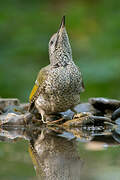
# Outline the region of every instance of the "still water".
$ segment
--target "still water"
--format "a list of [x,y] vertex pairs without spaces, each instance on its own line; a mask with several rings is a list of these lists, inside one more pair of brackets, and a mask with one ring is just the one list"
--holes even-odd
[[88,180],[120,180],[120,148],[119,144],[120,140],[120,127],[114,127],[110,125],[106,125],[105,127],[100,126],[98,127],[90,126],[92,127],[84,127],[69,129],[66,131],[58,128],[48,127],[36,127],[30,126],[26,128],[22,127],[3,127],[0,131],[0,180],[34,180],[38,179],[43,180]]

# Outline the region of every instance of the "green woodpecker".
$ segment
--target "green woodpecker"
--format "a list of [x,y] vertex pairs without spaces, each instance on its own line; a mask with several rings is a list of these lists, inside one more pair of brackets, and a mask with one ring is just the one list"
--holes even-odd
[[80,70],[75,64],[72,57],[72,52],[69,40],[65,26],[65,16],[63,16],[60,26],[57,32],[51,38],[49,42],[49,57],[50,63],[47,67],[42,68],[38,74],[37,79],[34,86],[29,98],[30,104],[30,106],[29,111],[32,112],[34,108],[37,108],[38,112],[40,113],[42,117],[42,121],[45,122],[47,117],[47,116],[56,114],[60,112],[63,112],[69,109],[73,109],[76,105],[80,103],[80,94],[84,89],[82,78],[82,76]]

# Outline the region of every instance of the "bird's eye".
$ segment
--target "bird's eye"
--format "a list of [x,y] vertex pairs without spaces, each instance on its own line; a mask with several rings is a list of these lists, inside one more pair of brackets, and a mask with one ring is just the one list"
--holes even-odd
[[53,41],[51,41],[50,43],[52,46],[53,42]]

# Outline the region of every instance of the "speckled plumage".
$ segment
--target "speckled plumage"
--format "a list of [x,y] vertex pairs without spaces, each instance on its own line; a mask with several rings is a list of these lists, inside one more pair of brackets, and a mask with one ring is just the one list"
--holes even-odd
[[54,34],[50,40],[49,45],[49,51],[50,65],[47,66],[41,69],[38,75],[37,79],[35,83],[35,92],[33,91],[30,96],[30,109],[32,109],[34,105],[42,115],[42,119],[44,119],[43,116],[51,114],[55,114],[59,112],[66,111],[67,109],[71,109],[76,105],[80,103],[80,92],[82,92],[84,88],[83,87],[83,83],[81,73],[79,69],[74,63],[72,59],[72,52],[67,33],[64,25],[65,23],[65,18],[63,17],[60,28],[56,34]]

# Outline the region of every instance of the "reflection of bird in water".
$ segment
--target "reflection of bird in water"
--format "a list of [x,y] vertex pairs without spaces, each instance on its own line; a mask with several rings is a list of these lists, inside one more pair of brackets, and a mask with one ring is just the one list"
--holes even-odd
[[35,167],[36,171],[37,174],[40,179],[51,180],[78,180],[80,179],[81,169],[83,162],[80,158],[78,153],[77,150],[77,145],[75,139],[73,140],[69,140],[63,137],[57,136],[51,132],[42,132],[42,133],[37,136],[39,137],[33,138],[30,142],[30,144],[29,151]]
[[[77,129],[71,130],[73,131],[75,135],[76,133],[78,138],[80,132],[80,137],[88,137],[88,133],[90,136],[90,133],[94,136],[92,142],[84,144],[84,148],[83,145],[79,147],[79,153],[77,152],[78,146],[78,142],[76,142],[76,139],[69,140],[66,138],[61,136],[57,136],[57,135],[63,132],[65,137],[65,133],[66,133],[66,137],[71,137],[69,133],[69,135],[64,131],[60,129],[51,127],[47,127],[50,129],[45,128],[45,126],[37,127],[35,127],[31,126],[24,129],[23,127],[19,129],[20,128],[10,127],[4,127],[0,128],[0,141],[13,142],[17,140],[24,139],[25,139],[30,142],[29,149],[29,151],[39,179],[46,180],[78,180],[86,175],[86,170],[84,166],[84,170],[82,167],[83,163],[83,158],[86,165],[93,159],[86,158],[88,154],[88,150],[86,153],[86,149],[95,150],[105,149],[104,148],[105,143],[110,146],[117,145],[116,141],[120,143],[120,132],[119,128],[114,129],[114,132],[111,131],[111,127],[109,126],[108,132],[107,134],[106,130],[100,133],[99,131],[91,132],[89,130],[83,131],[83,136],[81,130],[79,133],[79,129]],[[87,174],[87,179],[91,172],[91,168],[89,166],[88,170],[89,170]],[[75,133],[75,130],[78,131]],[[91,157],[91,152],[90,155]],[[80,157],[81,156],[82,160]]]

